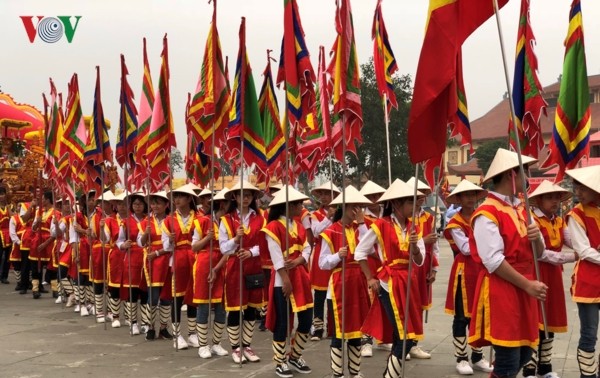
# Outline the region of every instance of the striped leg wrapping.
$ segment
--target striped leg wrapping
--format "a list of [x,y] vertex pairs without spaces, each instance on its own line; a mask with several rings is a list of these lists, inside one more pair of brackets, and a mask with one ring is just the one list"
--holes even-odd
[[239,325],[237,326],[228,326],[227,329],[228,333],[229,341],[231,345],[232,349],[237,349],[240,345],[240,327]]
[[109,298],[108,301],[108,311],[113,314],[113,319],[118,319],[120,314],[121,306],[121,300],[119,299],[113,298]]
[[125,319],[131,322],[132,322],[133,317],[132,316],[133,308],[133,304],[130,302],[125,302],[125,309],[124,313],[125,315]]
[[274,355],[273,360],[278,364],[284,363],[286,359],[285,355],[286,349],[285,350],[286,345],[285,341],[281,342],[273,341],[272,343],[272,347]]
[[149,323],[150,329],[154,329],[156,321],[157,313],[157,306],[153,306],[149,304],[146,306],[148,306],[147,311],[148,311]]
[[[453,340],[453,344],[455,348],[455,351],[454,356],[458,358],[461,358],[468,359],[467,348],[467,339],[464,335],[460,337],[454,337]],[[472,352],[477,353],[474,348]]]
[[348,365],[348,369],[351,376],[359,375],[360,370],[361,360],[361,347],[359,346],[347,345]]
[[132,323],[137,323],[138,319],[138,303],[136,302],[130,303],[131,305],[132,312],[131,313],[131,317],[130,319]]
[[74,287],[74,295],[75,293],[77,303],[79,304],[83,303],[81,296],[81,287],[77,285],[75,286]]
[[150,321],[149,306],[150,308],[149,304],[142,304],[140,305],[141,317],[141,324],[144,325],[150,325],[151,323]]
[[525,370],[530,370],[534,372],[537,368],[538,362],[538,357],[537,350],[534,349],[532,352],[532,356],[529,362],[526,363],[523,368]]
[[598,371],[598,366],[596,362],[595,352],[586,352],[578,348],[577,351],[577,359],[581,375],[590,376],[596,376]]
[[85,295],[85,300],[86,304],[91,304],[95,302],[93,288],[90,284],[90,286],[85,286],[85,292],[84,297]]
[[225,328],[225,324],[223,323],[213,322],[213,328],[212,343],[215,344],[219,344],[221,341],[223,332]]
[[162,327],[167,325],[171,315],[171,305],[159,305],[159,321]]
[[188,335],[192,335],[192,334],[196,333],[196,319],[195,317],[193,318],[188,317],[187,320],[188,331]]
[[384,378],[397,378],[401,377],[402,373],[402,368],[401,359],[391,354],[390,355],[387,361],[387,365],[383,375]]
[[180,324],[178,323],[172,323],[173,335],[173,339],[177,339],[178,336],[180,336]]
[[244,320],[243,323],[242,346],[247,347],[251,345],[255,326],[255,321],[248,321]]
[[336,348],[330,348],[330,356],[331,368],[334,375],[342,376],[343,374],[342,357],[342,349]]
[[62,278],[59,284],[63,288],[58,291],[63,290],[64,290],[65,294],[68,295],[74,293],[74,288],[72,283],[73,282],[66,278]]
[[104,296],[101,294],[95,294],[94,297],[94,302],[96,313],[97,314],[103,314]]
[[297,359],[301,357],[304,349],[309,337],[309,333],[303,333],[295,332],[295,334],[294,338],[292,342],[291,351],[291,356],[293,359]]
[[208,324],[203,324],[197,323],[196,326],[196,331],[198,338],[198,342],[201,348],[202,347],[208,345]]
[[51,287],[52,292],[59,292],[58,282],[59,281],[55,279],[50,281]]
[[312,323],[314,331],[315,330],[322,330],[324,326],[324,322],[322,319],[318,318],[314,318]]
[[541,353],[539,357],[539,363],[545,365],[549,365],[551,362],[552,357],[553,343],[554,339],[552,338],[547,338],[542,341],[541,348]]
[[20,271],[15,270],[14,273],[16,282],[19,283],[21,280],[21,271],[19,270]]

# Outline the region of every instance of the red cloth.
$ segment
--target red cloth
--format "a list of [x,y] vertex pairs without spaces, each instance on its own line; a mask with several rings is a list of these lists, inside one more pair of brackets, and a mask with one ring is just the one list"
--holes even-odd
[[[314,235],[314,246],[311,258],[310,271],[310,281],[313,289],[316,290],[326,291],[329,284],[329,280],[331,275],[331,271],[320,269],[318,262],[320,256],[321,244],[321,239],[320,235]],[[319,222],[324,220],[327,214],[325,208],[321,208],[313,212],[312,216]]]
[[[216,266],[222,257],[219,247],[218,236],[218,225],[215,218],[211,226],[211,216],[202,216],[197,221],[196,229],[201,239],[205,238],[212,225],[214,231],[215,239],[212,243],[212,250],[210,250],[210,243],[203,249],[196,254],[193,270],[194,291],[193,292],[193,303],[209,303],[209,285],[207,279],[210,272],[210,268]],[[221,303],[223,299],[224,270],[220,269],[217,273],[215,279],[211,285],[210,292],[210,303]]]
[[[574,301],[578,303],[600,303],[600,283],[597,281],[600,274],[600,266],[592,262],[584,260],[578,260],[575,266],[572,278],[571,294]],[[597,205],[583,205],[580,203],[567,214],[567,219],[573,218],[579,225],[585,229],[589,242],[592,247],[596,247],[600,245],[600,209]]]

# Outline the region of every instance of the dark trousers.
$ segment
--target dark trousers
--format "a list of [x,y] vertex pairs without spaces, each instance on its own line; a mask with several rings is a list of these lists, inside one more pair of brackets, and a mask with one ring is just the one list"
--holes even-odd
[[0,257],[0,280],[6,280],[8,277],[9,270],[10,264],[9,260],[10,254],[12,247],[12,245],[10,245],[0,249],[2,255]]
[[[291,313],[291,303],[288,302],[283,294],[281,287],[274,287],[273,296],[272,300],[274,300],[276,315],[276,320],[273,335],[273,341],[280,342],[284,342],[288,333],[288,309]],[[313,314],[312,311],[312,307],[305,310],[297,312],[296,315],[298,319],[298,324],[296,332],[304,334],[309,333],[311,327]]]
[[321,290],[316,290],[315,288],[314,293],[314,305],[313,316],[320,319],[324,321],[324,316],[325,302],[327,293],[326,289],[325,291]]
[[27,289],[29,285],[30,281],[29,282],[30,270],[29,250],[21,250],[21,283],[20,283],[22,288]]
[[506,347],[494,345],[493,346],[495,354],[495,358],[493,374],[497,377],[516,377],[521,368],[531,359],[533,349],[527,346],[519,347]]
[[[384,289],[380,289],[378,297],[393,328],[393,335],[392,354],[399,359],[402,359],[402,348],[403,340],[400,336],[398,328],[396,324],[393,306],[390,300],[390,296],[389,292],[385,291]],[[414,344],[414,340],[406,340],[406,349],[404,352],[404,356],[408,353]],[[404,309],[397,309],[397,311],[402,312]]]

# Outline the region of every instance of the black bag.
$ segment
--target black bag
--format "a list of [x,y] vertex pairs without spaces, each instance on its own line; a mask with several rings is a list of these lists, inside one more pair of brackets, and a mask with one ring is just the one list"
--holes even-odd
[[265,277],[263,273],[259,273],[257,274],[252,274],[244,276],[246,289],[250,290],[255,289],[260,289],[264,287],[265,285]]

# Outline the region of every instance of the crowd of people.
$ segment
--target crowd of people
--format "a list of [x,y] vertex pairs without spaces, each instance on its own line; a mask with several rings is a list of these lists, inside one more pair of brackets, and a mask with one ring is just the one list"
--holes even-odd
[[[42,283],[49,282],[56,302],[117,329],[126,325],[132,335],[144,334],[145,340],[169,339],[176,349],[198,348],[199,358],[230,355],[235,363],[258,362],[262,358],[251,348],[255,329],[272,331],[274,373],[284,378],[313,371],[302,355],[307,342],[330,337],[330,365],[332,377],[361,377],[361,359],[372,355],[373,343],[389,344],[390,353],[382,370],[383,377],[400,377],[405,360],[432,358],[418,343],[423,339],[423,314],[432,307],[432,288],[439,265],[439,248],[434,216],[420,207],[432,189],[413,177],[407,183],[397,179],[386,189],[368,181],[359,191],[350,185],[340,190],[331,181],[310,191],[320,206],[311,213],[303,205],[308,197],[290,186],[272,185],[266,195],[245,180],[216,193],[187,184],[168,193],[84,193],[74,208],[68,200],[54,200],[51,191],[11,211],[4,188],[0,187],[0,223],[3,257],[0,282],[6,283],[10,264],[18,281],[16,290],[25,295],[30,289],[35,300],[47,291]],[[598,369],[595,353],[600,285],[595,278],[600,270],[600,166],[568,171],[579,203],[564,219],[557,214],[561,204],[573,194],[547,181],[529,194],[531,209],[526,209],[520,195],[523,182],[516,153],[499,149],[483,181],[492,185],[490,192],[463,179],[446,199],[458,210],[448,221],[443,234],[454,253],[444,310],[453,316],[452,331],[457,373],[466,376],[480,370],[495,378],[516,376],[522,369],[523,377],[558,377],[551,365],[554,334],[568,331],[561,265],[575,262],[571,292],[579,311],[581,333],[577,356],[581,377],[597,377]],[[493,364],[484,356],[483,347],[493,345]],[[536,160],[523,156],[524,168]],[[562,251],[565,244],[575,252]]]

